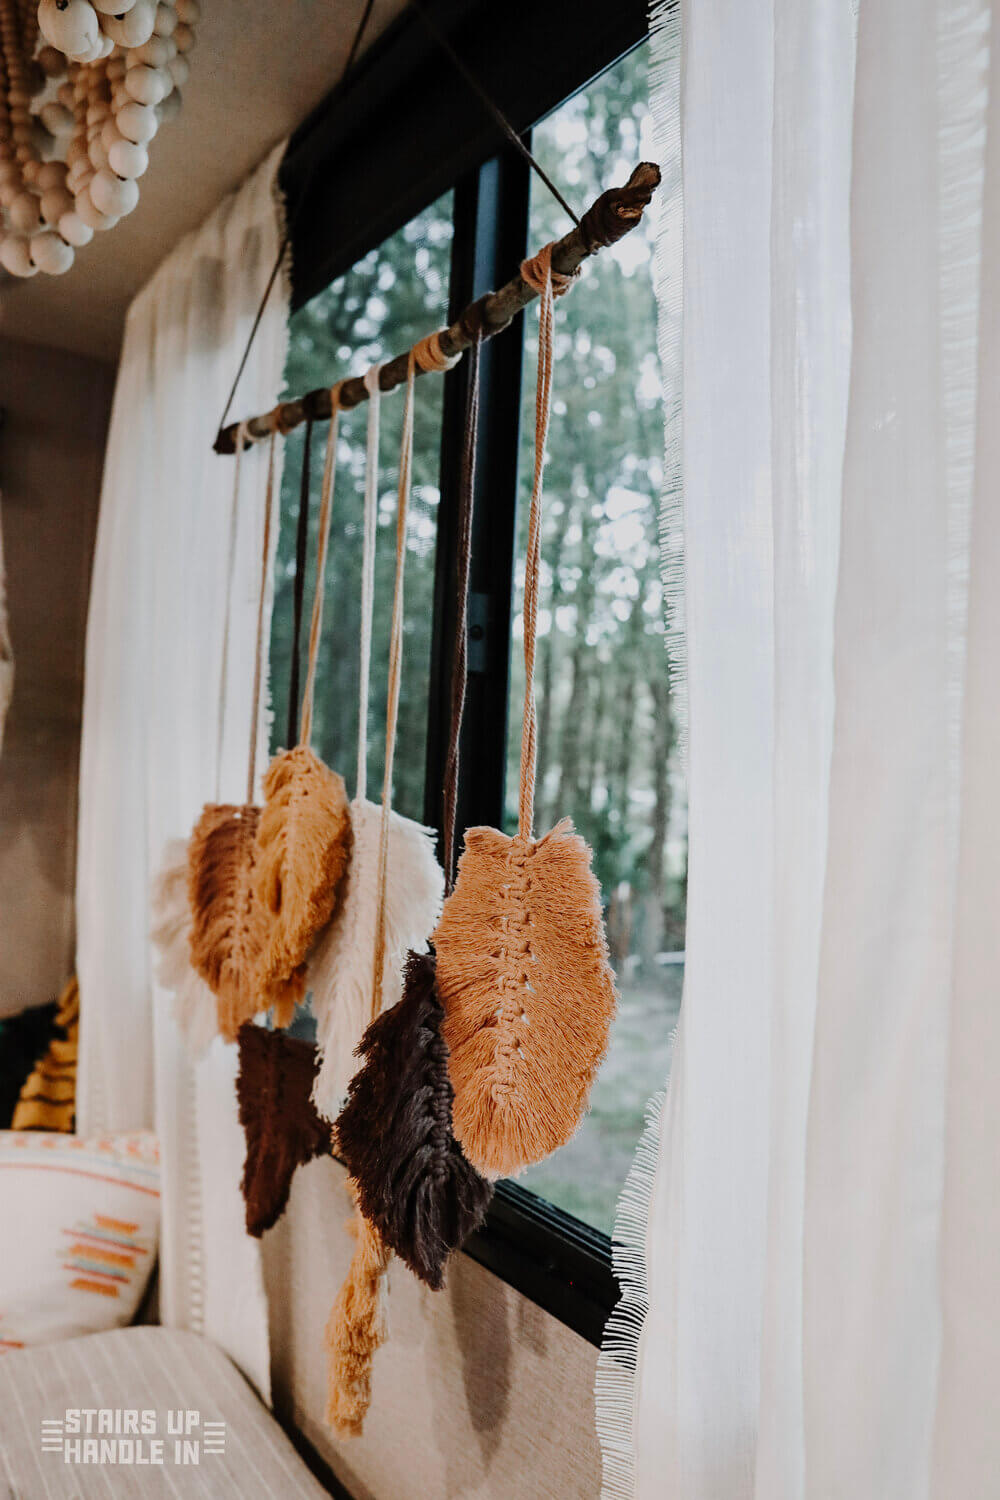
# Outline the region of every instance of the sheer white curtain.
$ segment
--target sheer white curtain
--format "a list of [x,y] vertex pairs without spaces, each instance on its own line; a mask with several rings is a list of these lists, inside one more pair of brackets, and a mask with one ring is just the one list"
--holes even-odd
[[[688,673],[690,853],[687,982],[667,1101],[652,1122],[622,1214],[623,1267],[646,1316],[616,1322],[603,1355],[597,1412],[605,1450],[605,1496],[663,1500],[951,1500],[995,1493],[1000,1469],[995,1393],[1000,1375],[1000,1214],[993,1177],[1000,1136],[998,1007],[1000,867],[1000,520],[998,516],[1000,31],[989,0],[863,0],[858,16],[848,0],[693,0],[682,7],[684,565]],[[669,119],[669,25],[653,108]]]
[[[173,1022],[169,998],[154,983],[150,938],[150,886],[168,839],[186,837],[205,800],[244,800],[267,454],[253,449],[244,459],[234,567],[223,741],[218,745],[219,701],[234,460],[212,454],[214,433],[280,242],[281,226],[275,183],[281,148],[169,256],[130,308],[109,435],[87,637],[77,885],[78,967],[82,999],[78,1129],[83,1132],[155,1125],[160,1135],[164,1178],[161,1280],[163,1321],[203,1331],[224,1346],[266,1396],[269,1386],[267,1328],[257,1243],[245,1237],[239,1183],[244,1149],[234,1093],[235,1048],[217,1043],[196,1066],[188,1060]],[[281,277],[272,292],[235,400],[236,415],[269,409],[280,390],[287,338],[288,292]]]

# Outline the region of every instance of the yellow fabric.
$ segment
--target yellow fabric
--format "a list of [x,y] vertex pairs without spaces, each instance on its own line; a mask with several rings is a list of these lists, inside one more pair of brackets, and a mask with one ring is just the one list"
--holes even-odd
[[79,993],[77,981],[74,976],[66,985],[60,997],[56,1021],[65,1036],[54,1038],[23,1086],[12,1120],[12,1129],[72,1133],[74,1127],[79,1018]]

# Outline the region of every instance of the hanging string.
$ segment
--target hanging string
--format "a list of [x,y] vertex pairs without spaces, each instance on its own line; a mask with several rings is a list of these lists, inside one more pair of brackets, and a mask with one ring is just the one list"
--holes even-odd
[[296,536],[295,567],[293,581],[293,627],[287,715],[286,744],[289,749],[297,742],[300,678],[301,634],[304,594],[310,500],[312,434],[314,423],[313,416],[308,416],[305,423]]
[[235,561],[242,460],[243,452],[247,442],[246,422],[241,422],[237,430],[236,441],[235,471],[230,510],[227,553],[223,635],[220,666],[217,720],[215,793],[214,800],[218,805],[221,795],[222,759],[228,689],[230,621]]
[[452,669],[450,728],[443,787],[443,852],[447,896],[454,887],[455,846],[460,744],[468,676],[468,599],[470,572],[480,386],[480,357],[483,332],[481,319],[473,329],[473,342],[470,348],[463,448],[460,475],[458,515],[455,643]]
[[299,743],[307,745],[311,742],[316,670],[322,627],[328,545],[332,512],[340,411],[340,390],[342,381],[330,388],[331,416],[325,455],[318,527],[316,574],[308,650],[307,676],[299,732]]
[[523,629],[525,684],[520,770],[518,834],[525,839],[531,839],[533,830],[535,781],[537,754],[537,719],[534,683],[541,548],[542,502],[542,477],[550,412],[553,356],[554,297],[566,292],[576,276],[563,276],[553,272],[551,264],[552,246],[550,242],[535,257],[522,262],[521,277],[539,293],[539,337],[533,484],[531,496],[524,586]]
[[276,426],[272,431],[269,443],[264,522],[262,543],[261,572],[258,605],[248,767],[246,804],[253,804],[255,786],[259,713],[263,668],[263,629],[268,569],[270,558],[270,540],[272,520],[274,485],[275,451],[277,432]]
[[579,225],[580,221],[559,190],[529,150],[497,103],[454,49],[447,37],[432,18],[421,0],[411,0],[414,7],[427,29],[463,79],[483,104],[509,142],[527,162],[575,225]]
[[367,732],[374,594],[375,560],[377,525],[379,426],[381,394],[379,384],[381,365],[375,364],[365,373],[364,383],[369,395],[366,449],[366,473],[364,503],[359,682],[358,743],[355,796],[360,801],[365,800],[367,788]]
[[[292,211],[287,217],[277,254],[254,317],[253,322],[226,401],[219,429],[225,426],[240,380],[243,374],[265,310],[290,244],[293,232],[317,169],[317,164],[314,159],[305,177],[301,191]],[[374,7],[374,0],[367,0],[356,28],[346,62],[335,87],[338,91],[345,85],[355,65],[362,40]]]

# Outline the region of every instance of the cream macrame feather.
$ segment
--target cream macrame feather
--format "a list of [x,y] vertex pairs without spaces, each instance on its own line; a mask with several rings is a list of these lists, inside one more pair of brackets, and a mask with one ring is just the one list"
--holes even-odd
[[151,936],[159,954],[156,972],[157,981],[164,989],[172,992],[175,1020],[189,1050],[196,1055],[204,1051],[218,1032],[216,1001],[212,991],[191,965],[190,954],[191,914],[188,898],[188,845],[185,839],[172,839],[166,846],[162,865],[154,881],[152,896],[152,921]]
[[[378,906],[378,874],[382,807],[364,799],[351,803],[352,855],[345,879],[343,897],[310,962],[308,983],[312,993],[321,1063],[312,1094],[319,1113],[331,1121],[339,1114],[349,1082],[360,1065],[354,1053],[372,1016],[373,972]],[[394,812],[390,815],[385,954],[380,1009],[396,1004],[402,992],[402,968],[408,951],[427,952],[427,939],[437,923],[443,903],[444,875],[435,855],[434,832]]]

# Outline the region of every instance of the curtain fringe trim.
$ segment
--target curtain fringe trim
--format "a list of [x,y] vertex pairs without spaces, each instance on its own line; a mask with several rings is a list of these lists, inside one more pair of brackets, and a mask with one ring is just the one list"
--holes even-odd
[[603,1459],[602,1500],[633,1500],[636,1482],[635,1412],[639,1346],[648,1307],[647,1229],[660,1151],[662,1117],[666,1098],[665,1089],[653,1097],[647,1105],[644,1129],[617,1206],[612,1245],[613,1267],[622,1295],[606,1326],[598,1361],[595,1388],[597,1431]]

